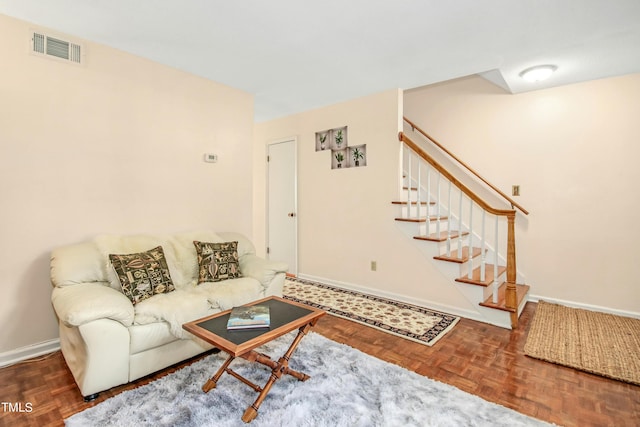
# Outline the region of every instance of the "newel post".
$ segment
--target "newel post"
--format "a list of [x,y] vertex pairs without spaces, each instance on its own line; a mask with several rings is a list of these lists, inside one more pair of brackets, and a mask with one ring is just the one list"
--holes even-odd
[[516,263],[515,228],[515,211],[507,216],[508,222],[507,262],[507,284],[505,297],[506,307],[513,310],[511,313],[511,325],[514,330],[518,324],[518,309],[516,285],[516,274],[517,270]]

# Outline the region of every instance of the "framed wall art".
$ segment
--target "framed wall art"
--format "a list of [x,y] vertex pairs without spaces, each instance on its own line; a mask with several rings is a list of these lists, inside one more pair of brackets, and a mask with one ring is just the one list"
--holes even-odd
[[351,146],[348,145],[348,125],[336,128],[319,131],[315,133],[315,151],[331,151],[331,169],[339,169],[355,167],[362,167],[367,165],[367,157],[366,144]]

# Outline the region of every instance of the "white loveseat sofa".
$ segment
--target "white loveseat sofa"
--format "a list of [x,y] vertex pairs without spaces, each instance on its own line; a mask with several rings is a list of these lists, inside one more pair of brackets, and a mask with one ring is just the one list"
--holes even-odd
[[[51,256],[52,303],[59,320],[60,345],[65,359],[83,396],[88,401],[101,391],[132,381],[208,350],[211,346],[183,331],[181,325],[186,322],[271,295],[281,296],[287,265],[281,262],[268,261],[255,255],[255,249],[251,242],[241,234],[230,232],[213,233],[204,231],[170,235],[100,236],[86,242],[60,247],[53,250]],[[162,246],[175,291],[154,295],[135,304],[123,292],[108,254],[131,254],[145,251],[158,246]],[[213,282],[199,283],[199,263],[194,241],[205,242],[237,242],[238,265],[242,277]]]

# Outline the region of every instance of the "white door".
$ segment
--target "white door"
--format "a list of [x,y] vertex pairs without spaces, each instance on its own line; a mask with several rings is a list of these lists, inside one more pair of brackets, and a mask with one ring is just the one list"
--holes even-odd
[[296,144],[295,137],[268,144],[267,168],[268,172],[267,207],[267,251],[269,259],[288,262],[290,274],[297,275],[297,209]]

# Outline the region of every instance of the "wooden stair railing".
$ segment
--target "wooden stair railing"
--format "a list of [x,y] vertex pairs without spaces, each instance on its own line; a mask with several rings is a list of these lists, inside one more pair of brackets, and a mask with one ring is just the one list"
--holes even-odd
[[[510,312],[511,327],[515,329],[518,323],[518,302],[516,279],[517,274],[516,261],[515,228],[516,209],[498,209],[489,204],[463,183],[455,177],[406,135],[401,131],[398,136],[400,141],[416,155],[427,163],[436,171],[443,177],[460,190],[460,207],[462,211],[462,192],[471,200],[470,217],[473,212],[473,203],[477,204],[482,210],[496,216],[496,237],[497,239],[498,217],[505,217],[507,222],[506,288],[504,294],[506,310]],[[418,220],[420,220],[420,207],[425,203],[420,198],[420,169],[418,165],[418,181],[416,187],[412,182],[411,160],[409,160],[409,170],[408,174],[409,180],[405,189],[418,192],[417,201],[412,201],[410,195],[407,204],[407,208],[410,216],[412,206],[416,206],[418,214]],[[418,131],[448,154],[454,158],[511,203],[512,207],[516,207],[524,213],[529,214],[526,210],[520,206],[483,179],[422,131]],[[433,217],[427,212],[426,222],[437,221],[437,235],[444,233],[440,231],[440,203],[438,199],[438,214]],[[498,272],[498,242],[496,240],[495,249],[496,262],[494,264],[496,285]],[[469,246],[466,250],[470,255],[473,251],[473,233],[469,233]],[[481,266],[483,281],[485,272],[484,255],[484,236],[482,250],[483,262]],[[494,286],[494,302],[497,302],[498,287]],[[448,208],[451,213],[451,192],[449,192],[449,201]],[[471,279],[473,264],[472,262],[469,273]],[[427,199],[427,206],[431,205],[432,201]],[[405,218],[406,221],[416,221],[411,218]],[[449,253],[450,241],[446,241]],[[405,119],[413,128],[417,127]],[[452,236],[450,226],[448,238]],[[462,217],[461,211],[459,221],[461,225]],[[460,227],[459,234],[463,233],[462,227]],[[484,213],[483,215],[483,234],[484,232]],[[440,191],[440,184],[438,184],[438,194]],[[460,244],[458,249],[462,251]],[[426,185],[430,188],[430,184]],[[424,240],[432,240],[428,238]]]
[[523,214],[528,215],[528,211],[505,194],[504,193],[481,176],[474,170],[447,149],[435,139],[428,134],[406,117],[403,117],[404,121],[411,126],[411,128],[419,133],[457,162],[465,168],[503,198],[509,202],[513,208],[519,209]]

